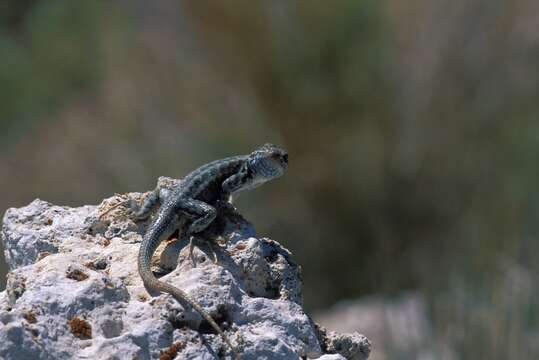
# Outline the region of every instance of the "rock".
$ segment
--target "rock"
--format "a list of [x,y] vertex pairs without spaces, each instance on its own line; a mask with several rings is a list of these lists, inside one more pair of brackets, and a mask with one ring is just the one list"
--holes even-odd
[[322,356],[316,359],[317,360],[347,360],[342,355],[338,354],[325,354],[327,355],[322,355]]
[[356,332],[349,334],[342,334],[332,331],[327,331],[324,327],[317,325],[318,333],[318,337],[324,351],[330,353],[337,353],[349,360],[362,360],[368,358],[371,351],[371,343],[365,336]]
[[[129,217],[124,206],[113,206],[125,202],[125,197],[115,196],[103,201],[100,205],[75,208],[56,206],[39,199],[20,209],[9,209],[4,216],[2,234],[6,259],[10,269],[6,291],[0,293],[0,359],[47,359],[230,359],[230,352],[221,339],[197,312],[166,294],[148,294],[137,272],[137,253],[142,236],[149,222],[135,223]],[[300,267],[293,261],[291,253],[274,240],[256,237],[253,227],[234,211],[226,210],[206,236],[220,235],[215,243],[199,242],[191,259],[184,239],[165,240],[152,261],[161,280],[179,287],[199,302],[223,328],[244,359],[367,359],[370,349],[370,342],[359,334],[343,335],[320,331],[302,309]],[[130,196],[139,202],[143,195],[133,192]],[[175,184],[175,180],[163,178],[159,181]],[[335,354],[325,356],[323,349]]]

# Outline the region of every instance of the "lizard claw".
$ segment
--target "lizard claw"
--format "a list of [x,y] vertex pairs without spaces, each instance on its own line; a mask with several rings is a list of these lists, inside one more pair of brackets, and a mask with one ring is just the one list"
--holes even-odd
[[115,204],[99,215],[99,219],[102,219],[105,215],[109,213],[113,210],[123,205],[127,204],[130,200],[123,200],[125,201],[121,201]]
[[208,246],[213,256],[213,260],[214,264],[218,264],[218,259],[217,254],[211,242],[209,240],[208,245]]
[[136,213],[139,211],[140,207],[138,203],[138,202],[133,199],[129,198],[131,199],[126,200],[127,209],[126,210],[130,217],[136,217]]

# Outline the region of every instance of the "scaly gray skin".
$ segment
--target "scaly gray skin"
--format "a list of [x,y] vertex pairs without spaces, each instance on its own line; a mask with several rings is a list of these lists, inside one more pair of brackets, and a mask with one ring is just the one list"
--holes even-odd
[[169,192],[165,192],[158,188],[154,190],[141,207],[134,212],[134,216],[138,219],[145,219],[160,202],[161,207],[143,238],[138,257],[138,267],[139,273],[147,289],[169,293],[177,299],[188,303],[205,318],[231,349],[237,359],[239,359],[237,352],[219,326],[203,308],[183,291],[173,286],[158,280],[153,274],[150,268],[150,264],[153,254],[161,241],[167,238],[178,228],[180,219],[188,218],[190,222],[184,235],[191,237],[203,231],[212,223],[216,216],[216,206],[231,200],[232,196],[242,191],[253,189],[270,180],[282,176],[287,167],[289,157],[285,151],[271,144],[266,144],[250,154],[231,157],[209,163],[188,174],[177,186]]

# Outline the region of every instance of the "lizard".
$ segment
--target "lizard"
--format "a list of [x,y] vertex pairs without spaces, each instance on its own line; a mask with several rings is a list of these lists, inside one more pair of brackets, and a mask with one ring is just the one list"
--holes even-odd
[[178,300],[186,302],[206,320],[222,338],[234,355],[236,359],[240,358],[236,350],[220,327],[206,310],[182,290],[174,286],[158,280],[151,270],[150,265],[152,257],[159,244],[180,227],[180,220],[188,220],[184,236],[189,238],[192,246],[193,238],[205,230],[214,220],[217,214],[216,207],[223,206],[230,206],[233,198],[241,192],[255,188],[266,182],[279,177],[283,175],[288,165],[288,155],[286,151],[272,144],[265,144],[249,154],[230,157],[214,161],[200,167],[190,173],[172,189],[166,191],[157,186],[145,200],[141,206],[133,202],[128,203],[134,219],[141,220],[148,218],[155,208],[161,205],[144,236],[138,254],[138,270],[144,284],[147,289],[170,294]]

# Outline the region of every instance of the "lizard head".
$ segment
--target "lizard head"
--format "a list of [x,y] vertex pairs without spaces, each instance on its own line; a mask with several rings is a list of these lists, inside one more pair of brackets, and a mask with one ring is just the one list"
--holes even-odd
[[237,193],[255,188],[266,182],[279,177],[283,175],[288,165],[288,155],[286,151],[272,144],[265,144],[248,155],[246,160],[239,172],[225,181],[223,185],[224,189],[231,193]]
[[286,151],[272,144],[264,144],[264,145],[252,152],[248,158],[247,165],[252,175],[255,180],[264,182],[281,176],[283,175],[288,165],[288,155]]

